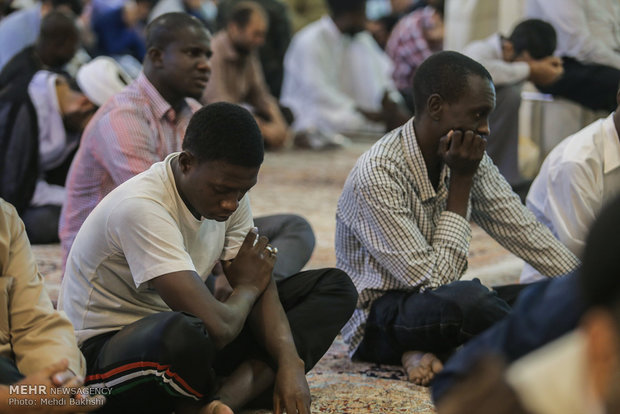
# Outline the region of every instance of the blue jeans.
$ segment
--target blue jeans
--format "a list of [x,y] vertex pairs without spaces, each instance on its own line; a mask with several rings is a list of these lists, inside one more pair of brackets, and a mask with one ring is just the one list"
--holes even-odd
[[461,378],[465,375],[480,356],[491,353],[501,355],[507,362],[511,362],[555,339],[575,328],[585,308],[582,302],[577,271],[560,278],[549,279],[529,285],[521,294],[510,315],[502,321],[469,342],[463,347],[445,364],[443,369],[435,378],[432,384],[432,397],[437,402]]
[[411,350],[433,352],[441,358],[450,354],[457,347],[505,317],[511,309],[509,303],[524,286],[517,285],[495,290],[489,289],[481,284],[479,280],[475,279],[471,281],[458,281],[424,292],[389,291],[373,303],[366,325],[364,337],[354,357],[371,362],[393,364],[400,364],[402,353]]

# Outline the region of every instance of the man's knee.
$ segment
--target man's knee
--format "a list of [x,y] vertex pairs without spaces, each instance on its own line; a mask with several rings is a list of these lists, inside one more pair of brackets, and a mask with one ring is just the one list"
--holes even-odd
[[339,269],[332,268],[327,270],[320,282],[322,285],[320,288],[325,295],[337,298],[340,306],[341,315],[346,315],[346,320],[349,319],[356,307],[358,298],[358,293],[350,277],[343,271]]
[[288,235],[294,235],[305,243],[310,252],[314,249],[315,243],[315,236],[312,228],[309,222],[304,218],[298,215],[292,214],[279,215],[283,223],[282,228]]
[[470,281],[461,281],[453,282],[445,287],[452,289],[448,299],[459,308],[463,318],[463,330],[472,334],[476,334],[487,328],[504,317],[509,313],[510,309],[509,305],[492,290],[481,284],[478,278]]

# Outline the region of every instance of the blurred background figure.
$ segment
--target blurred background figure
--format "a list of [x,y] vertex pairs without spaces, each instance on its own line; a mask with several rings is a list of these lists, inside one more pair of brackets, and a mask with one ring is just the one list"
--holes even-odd
[[133,80],[115,60],[106,56],[100,56],[80,67],[76,77],[77,83],[82,91],[95,106],[100,107],[104,105],[106,101],[118,92],[119,92]]
[[403,96],[410,110],[413,111],[412,81],[417,67],[428,57],[434,53],[443,49],[444,28],[443,23],[444,0],[430,0],[426,6],[417,8],[400,19],[392,31],[386,45],[386,52],[394,63],[393,78],[396,86]]
[[37,71],[45,69],[60,73],[64,71],[64,66],[74,57],[79,45],[79,35],[74,19],[63,12],[57,11],[50,11],[42,20],[40,27],[40,32],[34,44],[26,47],[19,52],[5,65],[0,73],[0,90],[7,87],[22,88],[26,86]]
[[297,32],[309,24],[319,19],[323,16],[329,13],[329,11],[326,0],[284,0],[290,9],[293,31]]
[[279,107],[277,99],[271,94],[265,82],[263,72],[257,54],[258,49],[264,44],[269,22],[266,12],[257,2],[243,1],[235,4],[229,14],[226,28],[215,35],[212,42],[213,55],[210,60],[211,76],[203,95],[202,102],[206,104],[222,101],[248,106],[253,114],[261,130],[267,148],[275,149],[284,146],[290,139],[291,133],[288,125]]
[[[281,92],[284,70],[283,63],[285,54],[290,43],[292,35],[291,22],[289,10],[288,6],[281,0],[252,0],[260,5],[266,12],[268,21],[267,30],[263,44],[257,49],[264,76],[265,81],[272,95],[279,99]],[[230,14],[235,5],[242,0],[221,0],[219,3],[217,16],[218,30],[222,30],[226,29],[227,23],[230,19]]]
[[519,135],[519,110],[521,103],[521,95],[524,82],[529,81],[540,88],[553,84],[562,76],[563,68],[561,59],[553,55],[556,48],[556,32],[549,23],[538,19],[529,19],[518,23],[508,37],[496,33],[483,40],[475,41],[466,46],[463,53],[483,64],[492,76],[496,90],[496,106],[489,119],[491,133],[487,140],[487,152],[517,194],[524,200],[531,182],[522,177],[519,168],[518,157]]
[[58,242],[58,226],[60,211],[65,199],[64,183],[73,156],[79,144],[81,133],[95,110],[95,106],[78,90],[76,84],[71,86],[65,77],[45,70],[38,71],[29,83],[25,94],[14,88],[7,88],[0,93],[0,113],[5,116],[0,121],[0,141],[7,152],[2,154],[0,190],[0,196],[13,204],[17,209],[26,227],[26,233],[33,244]]
[[55,10],[68,13],[74,18],[82,13],[82,4],[81,0],[44,0],[29,7],[14,12],[0,21],[0,71],[7,64],[10,59],[23,49],[34,44],[39,34],[42,19],[50,12]]
[[157,0],[129,0],[122,5],[92,16],[91,24],[97,39],[96,55],[105,55],[114,57],[132,77],[137,77],[141,68],[141,64],[146,52],[145,40],[143,31],[148,16]]
[[542,19],[551,23],[557,32],[557,54],[563,58],[564,74],[555,82],[548,85],[539,85],[540,91],[572,100],[590,109],[611,112],[616,108],[616,92],[620,79],[620,2],[616,0],[525,0],[525,13],[527,17]]
[[197,18],[204,23],[211,32],[214,32],[216,28],[215,24],[215,20],[218,13],[217,8],[217,2],[214,0],[159,0],[156,3],[148,18],[149,22],[163,14],[173,12],[185,12]]
[[328,141],[336,134],[366,134],[377,138],[386,130],[401,125],[408,117],[399,106],[403,101],[391,78],[392,65],[389,59],[365,28],[366,22],[365,0],[340,1],[329,0],[330,14],[309,25],[295,35],[285,57],[285,71],[281,101],[292,110],[295,117],[293,128],[298,132],[307,131],[309,136],[317,136],[313,131],[322,128],[324,140]]

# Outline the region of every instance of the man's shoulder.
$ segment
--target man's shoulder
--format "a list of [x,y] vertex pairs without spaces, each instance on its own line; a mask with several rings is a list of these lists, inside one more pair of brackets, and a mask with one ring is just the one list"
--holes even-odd
[[[106,123],[106,129],[109,122],[113,122],[113,128],[122,128],[128,125],[122,121],[130,119],[135,122],[143,121],[148,122],[150,118],[150,102],[148,97],[134,82],[111,98],[98,110],[93,119],[89,124],[89,127],[99,125],[97,124]],[[87,137],[89,128],[87,128],[84,135]]]
[[405,169],[407,164],[403,152],[401,140],[401,130],[397,129],[387,134],[378,141],[358,159],[357,165],[358,169],[358,174],[362,177],[376,177],[378,173],[383,172],[387,174],[391,174],[396,173],[401,170]]

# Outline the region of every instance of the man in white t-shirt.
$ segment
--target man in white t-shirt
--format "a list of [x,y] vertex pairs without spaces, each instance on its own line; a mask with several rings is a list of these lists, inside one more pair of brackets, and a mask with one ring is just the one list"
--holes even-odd
[[[59,303],[75,327],[79,343],[87,361],[86,385],[107,390],[108,412],[169,412],[188,408],[207,413],[229,413],[266,394],[275,405],[290,412],[310,413],[310,394],[304,373],[318,361],[352,313],[357,297],[351,281],[344,272],[334,269],[310,270],[275,283],[271,275],[278,251],[254,230],[247,193],[255,184],[263,156],[263,140],[255,121],[248,111],[234,104],[216,103],[205,107],[194,114],[187,129],[182,152],[173,154],[115,189],[93,210],[78,232],[67,261]],[[217,260],[222,261],[226,277],[233,292],[226,298],[215,299],[204,282]]]

